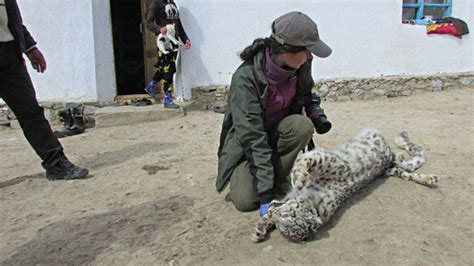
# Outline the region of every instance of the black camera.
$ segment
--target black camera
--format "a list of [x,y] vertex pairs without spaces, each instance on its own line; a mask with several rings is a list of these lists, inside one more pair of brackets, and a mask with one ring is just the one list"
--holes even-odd
[[292,110],[293,113],[302,113],[303,106],[306,114],[306,115],[312,122],[318,134],[325,134],[331,129],[332,125],[325,114],[323,109],[320,107],[321,99],[319,95],[313,92],[309,95],[305,95],[301,97],[296,99],[293,103]]

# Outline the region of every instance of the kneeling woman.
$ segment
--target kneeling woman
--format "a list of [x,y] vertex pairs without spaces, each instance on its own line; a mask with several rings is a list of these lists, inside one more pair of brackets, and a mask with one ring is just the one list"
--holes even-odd
[[[229,98],[221,132],[218,153],[219,158],[216,185],[217,191],[221,193],[230,182],[230,191],[226,198],[231,201],[239,211],[251,211],[260,208],[261,218],[267,211],[271,201],[277,194],[285,194],[291,187],[288,175],[299,152],[310,143],[315,127],[318,133],[326,133],[331,126],[319,105],[319,97],[312,92],[314,82],[311,73],[311,65],[313,54],[323,58],[331,55],[331,49],[320,40],[316,24],[306,15],[300,12],[290,12],[276,19],[272,25],[272,33],[269,38],[257,39],[240,54],[243,62],[232,76]],[[302,115],[303,106],[307,116]]]

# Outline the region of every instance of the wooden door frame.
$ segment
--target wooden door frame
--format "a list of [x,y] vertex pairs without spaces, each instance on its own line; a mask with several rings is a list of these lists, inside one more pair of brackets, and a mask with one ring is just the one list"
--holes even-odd
[[154,63],[155,65],[157,55],[156,40],[156,36],[153,32],[149,31],[146,27],[146,16],[149,8],[151,4],[152,0],[140,0],[141,2],[142,18],[141,31],[143,35],[144,64],[145,80],[146,83],[152,80],[155,72]]

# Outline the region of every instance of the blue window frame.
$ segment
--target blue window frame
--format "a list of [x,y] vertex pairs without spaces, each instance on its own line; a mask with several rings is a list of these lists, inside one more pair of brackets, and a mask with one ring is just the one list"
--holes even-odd
[[428,21],[427,17],[431,17],[433,19],[439,19],[451,16],[452,6],[452,0],[403,0],[403,9],[402,22],[411,22],[415,24],[426,24]]

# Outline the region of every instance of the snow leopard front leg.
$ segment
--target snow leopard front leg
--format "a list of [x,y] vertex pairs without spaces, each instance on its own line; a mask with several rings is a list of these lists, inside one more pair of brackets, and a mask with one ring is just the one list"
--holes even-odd
[[273,217],[274,213],[278,211],[279,207],[278,206],[274,206],[272,202],[272,205],[268,211],[257,223],[252,234],[251,239],[255,243],[263,241],[267,238],[269,234],[275,227],[274,220],[273,222]]

